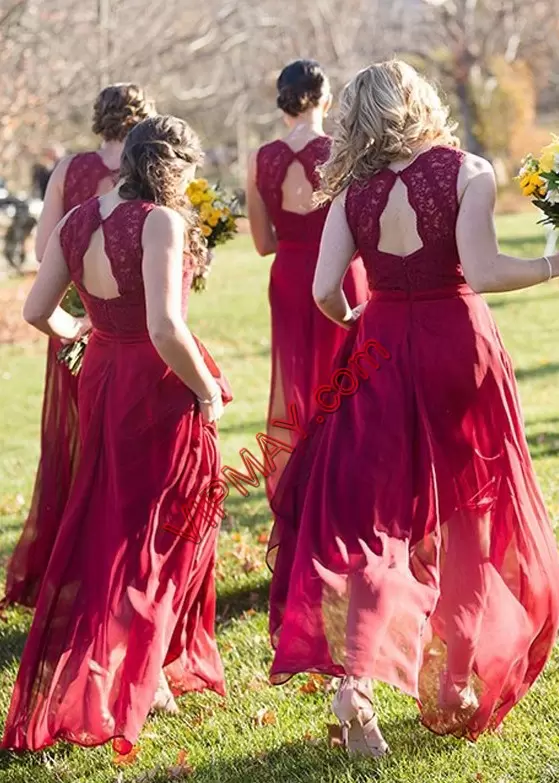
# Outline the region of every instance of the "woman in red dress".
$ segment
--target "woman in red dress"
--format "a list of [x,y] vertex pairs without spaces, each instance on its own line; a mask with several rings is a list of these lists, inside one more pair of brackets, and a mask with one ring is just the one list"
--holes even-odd
[[38,598],[34,619],[27,639],[5,729],[3,748],[39,750],[61,739],[90,747],[113,739],[119,752],[128,752],[136,740],[147,715],[167,688],[168,709],[176,709],[167,681],[175,694],[208,688],[224,694],[223,670],[214,635],[215,601],[214,567],[219,517],[210,520],[203,530],[190,530],[185,523],[184,508],[194,503],[202,487],[218,477],[220,466],[216,422],[231,394],[217,367],[185,324],[184,313],[196,261],[206,252],[198,225],[184,194],[201,155],[198,139],[184,122],[172,117],[153,117],[137,125],[128,136],[123,154],[120,185],[105,196],[92,198],[66,216],[52,236],[24,310],[25,319],[53,338],[73,339],[82,325],[57,305],[71,280],[77,287],[93,326],[79,380],[80,461]]
[[[16,603],[34,608],[52,550],[75,470],[78,452],[77,379],[56,357],[62,346],[60,339],[51,336],[48,342],[46,373],[41,428],[41,455],[29,515],[8,567],[4,604]],[[106,193],[114,187],[118,174],[124,141],[129,130],[155,111],[141,88],[133,84],[116,84],[103,89],[94,105],[93,130],[103,141],[98,151],[80,153],[63,159],[55,169],[49,181],[43,210],[37,231],[36,252],[38,260],[42,261],[50,235],[65,214],[92,196]]]
[[[268,549],[272,568],[271,633],[276,650],[271,679],[279,684],[297,672],[316,671],[344,678],[333,704],[348,748],[377,757],[387,751],[372,705],[372,681],[381,679],[419,700],[423,723],[434,731],[475,739],[486,729],[495,729],[534,682],[551,654],[559,623],[559,560],[554,537],[528,451],[512,365],[482,292],[516,290],[539,283],[559,274],[559,256],[522,261],[499,253],[493,222],[496,178],[488,162],[458,150],[446,112],[434,90],[409,65],[391,61],[361,71],[343,92],[339,133],[324,172],[324,195],[334,199],[326,225],[314,286],[315,301],[334,322],[351,324],[329,389],[324,389],[308,431],[289,462],[272,503],[277,520]],[[362,312],[352,312],[340,285],[355,250],[362,254],[369,278],[372,298]]]
[[[316,209],[313,195],[319,184],[317,168],[326,161],[330,153],[331,139],[323,133],[323,120],[332,104],[329,83],[321,67],[314,61],[301,60],[288,65],[279,76],[277,104],[283,114],[289,132],[284,138],[263,146],[251,160],[247,192],[248,210],[252,235],[257,251],[263,256],[276,253],[271,272],[269,289],[272,329],[271,350],[272,362],[268,425],[268,434],[294,447],[298,438],[298,432],[310,415],[317,389],[329,380],[332,362],[344,339],[344,329],[326,318],[317,308],[312,297],[312,286],[324,223],[328,212],[327,206]],[[345,292],[354,306],[367,299],[366,275],[361,260],[350,263],[345,280]],[[276,458],[276,467],[267,480],[268,496],[273,495],[287,456],[287,451]],[[283,426],[274,426],[274,421],[283,422]]]

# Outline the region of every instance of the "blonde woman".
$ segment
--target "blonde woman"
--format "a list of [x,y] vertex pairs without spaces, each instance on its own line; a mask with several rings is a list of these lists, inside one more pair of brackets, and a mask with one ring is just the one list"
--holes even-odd
[[[378,679],[418,699],[424,724],[436,732],[476,739],[485,729],[494,729],[531,686],[548,660],[559,626],[559,557],[528,451],[512,364],[481,292],[517,290],[546,281],[559,274],[559,256],[522,260],[499,253],[493,221],[496,179],[488,162],[459,150],[447,112],[433,88],[404,62],[376,64],[359,73],[343,91],[339,128],[330,159],[322,170],[324,193],[334,201],[325,226],[313,293],[320,310],[338,324],[353,322],[330,389],[323,392],[324,418],[315,422],[289,462],[273,502],[276,520],[269,560],[274,563],[270,628],[276,651],[271,680],[280,684],[299,671],[315,671],[343,677],[333,705],[347,748],[377,757],[388,751],[372,705],[372,683]],[[357,250],[365,262],[372,294],[366,308],[351,312],[341,286],[345,271]]]

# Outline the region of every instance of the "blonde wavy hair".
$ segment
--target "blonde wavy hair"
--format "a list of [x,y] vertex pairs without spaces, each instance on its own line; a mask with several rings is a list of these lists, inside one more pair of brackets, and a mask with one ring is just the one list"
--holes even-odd
[[457,126],[450,121],[448,107],[444,105],[434,87],[412,67],[403,61],[393,60],[372,65],[358,73],[344,88],[341,97],[338,125],[329,159],[320,169],[322,186],[319,200],[329,200],[340,194],[352,181],[369,179],[394,161],[411,157],[422,146],[430,142],[450,146],[460,146],[454,132]]

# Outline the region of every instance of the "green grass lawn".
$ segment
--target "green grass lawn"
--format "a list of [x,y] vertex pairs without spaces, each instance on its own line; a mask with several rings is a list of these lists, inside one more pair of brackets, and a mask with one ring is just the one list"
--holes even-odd
[[[194,783],[299,783],[376,781],[382,783],[559,783],[559,654],[533,690],[505,722],[502,737],[484,737],[475,745],[434,736],[419,726],[415,703],[384,686],[378,688],[380,717],[394,754],[384,761],[349,761],[340,750],[329,749],[326,739],[330,696],[320,687],[309,686],[307,677],[294,678],[288,686],[273,688],[266,683],[272,655],[267,636],[266,602],[268,574],[264,564],[265,538],[271,520],[262,488],[245,498],[231,494],[221,540],[218,573],[218,638],[227,673],[228,697],[225,701],[208,694],[181,698],[181,716],[149,719],[141,736],[139,753],[133,766],[115,767],[110,747],[85,750],[62,745],[36,755],[0,754],[0,783],[62,783],[162,782],[173,779],[178,753],[188,752],[186,778]],[[246,236],[219,253],[208,293],[192,297],[190,323],[224,369],[234,387],[235,397],[220,425],[224,462],[240,468],[239,448],[256,448],[255,436],[264,426],[269,376],[269,322],[267,298],[268,261],[257,258]],[[495,314],[517,368],[530,446],[554,525],[559,529],[559,320],[557,316],[558,288],[552,284],[518,294],[490,297]],[[44,345],[30,344],[0,345],[0,563],[2,572],[26,514],[38,456],[38,436],[44,362]],[[30,614],[11,609],[6,622],[0,624],[0,720],[3,724]],[[542,235],[531,216],[500,218],[499,227],[505,250],[522,256],[539,255],[543,247]]]

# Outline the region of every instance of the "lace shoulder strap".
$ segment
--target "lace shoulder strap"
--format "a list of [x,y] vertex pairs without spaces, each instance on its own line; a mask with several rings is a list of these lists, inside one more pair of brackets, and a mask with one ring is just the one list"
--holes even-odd
[[89,246],[93,233],[98,229],[102,222],[99,207],[98,197],[94,197],[88,200],[82,205],[75,207],[69,214],[60,231],[60,240],[62,251],[72,279],[75,283],[81,281],[83,270],[83,258]]
[[274,214],[281,209],[282,199],[282,187],[288,169],[295,158],[295,154],[288,145],[281,141],[277,140],[261,147],[257,155],[257,167],[256,182],[258,190],[270,213]]
[[332,143],[331,137],[326,136],[319,136],[308,144],[300,151],[296,153],[296,158],[304,168],[306,176],[315,191],[319,189],[320,185],[320,176],[318,171],[318,167],[324,164],[329,159]]
[[454,235],[458,211],[458,178],[465,155],[463,151],[450,147],[438,146],[432,148],[417,158],[412,165],[402,171],[400,175],[407,186],[409,202],[416,214],[419,234],[425,244],[431,243]]
[[121,294],[143,287],[141,266],[143,253],[142,238],[145,220],[151,211],[156,207],[155,203],[138,200],[132,200],[128,202],[120,203],[103,222],[105,248],[115,280],[116,280]]
[[65,175],[63,199],[65,213],[69,212],[71,209],[97,194],[101,181],[110,177],[116,183],[118,176],[118,172],[114,172],[107,168],[99,154],[95,152],[77,153],[71,160]]
[[395,173],[386,168],[368,180],[360,180],[352,182],[346,191],[345,208],[347,221],[357,247],[369,245],[377,246],[380,238],[380,218],[387,204],[390,192],[395,180]]

